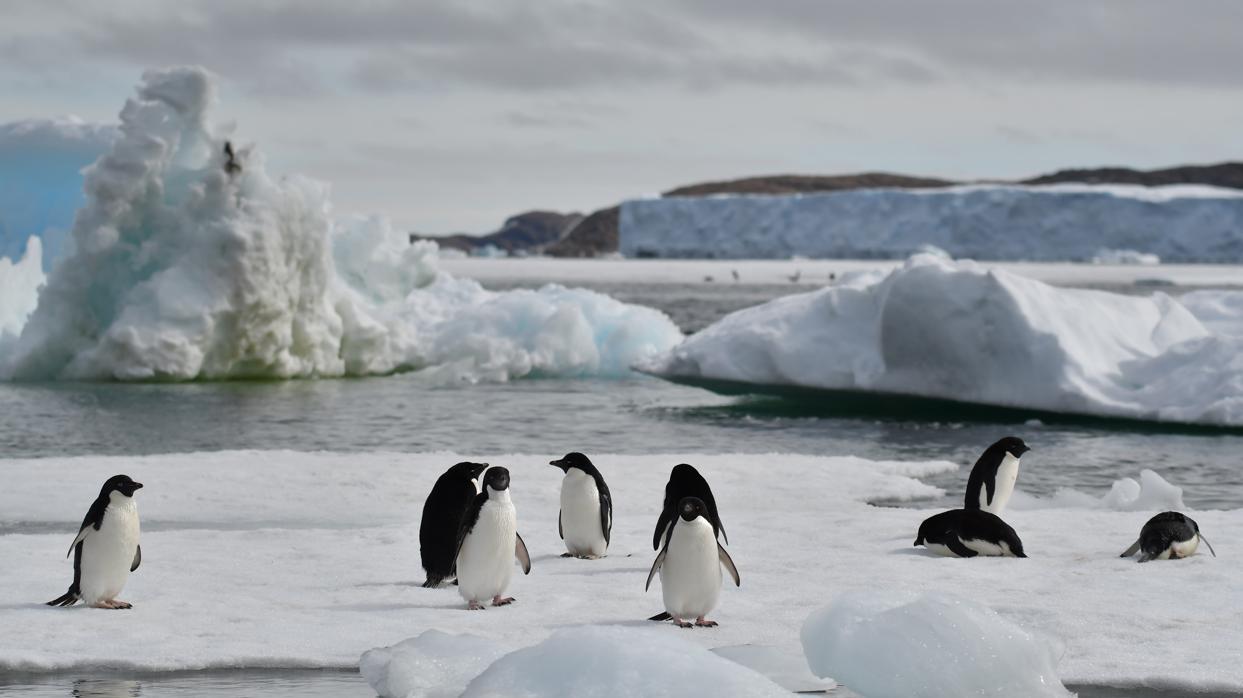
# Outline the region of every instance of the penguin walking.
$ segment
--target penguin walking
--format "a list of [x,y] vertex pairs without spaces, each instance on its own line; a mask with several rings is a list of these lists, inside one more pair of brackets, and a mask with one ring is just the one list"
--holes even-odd
[[459,534],[463,518],[479,491],[478,478],[487,467],[487,463],[461,462],[451,467],[438,478],[424,504],[419,531],[420,553],[422,566],[426,573],[424,588],[433,588],[456,576],[456,557]]
[[1215,558],[1216,556],[1211,544],[1203,537],[1196,522],[1182,513],[1171,511],[1166,511],[1154,516],[1143,526],[1139,538],[1119,557],[1128,557],[1140,552],[1139,562],[1146,562],[1152,560],[1179,559],[1193,556],[1202,540]]
[[964,509],[980,509],[1001,516],[1013,492],[1017,478],[1022,455],[1031,450],[1019,437],[1007,436],[990,445],[979,458],[973,467],[969,477],[965,496]]
[[716,503],[709,484],[693,466],[684,463],[676,465],[672,470],[666,488],[662,511],[658,519],[653,536],[653,550],[659,550],[662,540],[667,529],[677,518],[681,500],[686,497],[695,497],[702,501],[706,508],[705,516],[711,524],[716,534],[725,538],[725,543],[729,542],[718,513]]
[[914,546],[924,545],[928,550],[941,555],[968,558],[978,556],[1000,556],[1026,558],[1022,543],[1014,529],[993,513],[980,509],[957,509],[940,513],[922,521]]
[[65,594],[46,603],[50,606],[71,606],[80,601],[95,608],[114,609],[130,609],[133,605],[117,599],[131,573],[139,567],[141,560],[141,549],[139,543],[140,527],[137,509],[133,496],[143,485],[122,474],[111,477],[104,484],[98,496],[91,505],[69,550],[74,554],[74,579]]
[[678,516],[670,526],[664,538],[664,545],[654,561],[646,582],[645,591],[649,589],[653,577],[659,572],[666,614],[680,627],[714,627],[719,624],[704,617],[716,607],[722,581],[721,565],[727,569],[736,586],[740,586],[740,579],[737,569],[728,553],[720,544],[716,536],[716,526],[708,519],[709,511],[704,501],[695,497],[684,497],[677,505]]
[[612,500],[608,487],[599,471],[586,455],[578,452],[572,452],[558,460],[550,461],[550,465],[560,468],[565,474],[561,484],[558,529],[560,537],[564,540],[567,550],[561,557],[577,557],[581,559],[596,559],[605,555],[610,542],[612,522]]
[[511,500],[509,488],[510,480],[509,471],[503,467],[492,467],[485,473],[483,490],[475,497],[462,522],[458,537],[456,563],[460,594],[467,601],[469,610],[484,610],[482,602],[489,599],[494,607],[514,603],[514,598],[501,596],[510,583],[514,557],[521,563],[524,574],[529,574],[531,567],[529,554],[524,542],[516,529],[516,513]]

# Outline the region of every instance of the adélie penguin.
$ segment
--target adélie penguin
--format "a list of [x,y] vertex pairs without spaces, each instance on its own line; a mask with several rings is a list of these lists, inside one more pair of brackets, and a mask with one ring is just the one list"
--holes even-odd
[[604,556],[610,541],[612,522],[612,500],[608,487],[599,471],[586,455],[578,452],[572,452],[558,460],[549,463],[565,472],[560,491],[560,509],[558,521],[558,531],[568,550],[562,557],[572,556],[587,559],[594,559]]
[[80,601],[95,608],[114,609],[132,609],[132,604],[117,599],[125,584],[130,573],[137,569],[141,561],[141,549],[139,545],[140,526],[134,493],[144,486],[125,475],[116,475],[107,480],[86,514],[79,531],[69,549],[74,555],[74,579],[65,594],[47,603],[51,606],[70,606]]
[[1014,529],[993,513],[979,509],[956,509],[937,514],[925,520],[920,526],[914,546],[924,545],[928,550],[942,555],[968,558],[978,556],[1000,556],[1026,558],[1021,541]]
[[438,478],[426,500],[422,512],[419,534],[421,564],[427,576],[423,588],[433,588],[456,576],[455,559],[462,520],[479,491],[478,478],[487,467],[487,463],[460,462],[452,466]]
[[658,551],[667,528],[677,519],[680,501],[686,497],[696,497],[705,505],[705,516],[712,526],[715,535],[723,536],[728,544],[728,537],[721,522],[714,497],[707,481],[693,466],[684,463],[673,466],[666,487],[662,511],[658,519],[653,536],[653,549]]
[[1017,478],[1022,455],[1031,449],[1019,437],[1007,436],[990,445],[977,460],[970,474],[965,495],[964,509],[980,509],[1001,516],[1013,492]]
[[741,585],[737,569],[728,553],[717,540],[715,527],[708,518],[708,510],[705,502],[695,497],[684,497],[677,505],[677,515],[664,537],[664,544],[650,570],[644,590],[649,590],[653,577],[659,572],[666,614],[680,627],[714,627],[718,624],[704,617],[716,607],[722,581],[722,565],[728,570],[737,587]]
[[516,513],[510,495],[510,474],[505,467],[492,467],[485,473],[482,491],[475,498],[463,519],[458,538],[456,561],[459,594],[467,601],[469,610],[482,610],[484,601],[490,600],[493,607],[511,604],[516,599],[502,596],[510,582],[514,557],[519,561],[525,574],[529,574],[531,567],[530,556],[523,540],[516,530]]
[[1203,537],[1196,522],[1182,513],[1171,511],[1166,511],[1154,516],[1143,526],[1139,538],[1119,557],[1128,557],[1140,552],[1139,563],[1154,560],[1177,559],[1189,557],[1195,553],[1201,540],[1205,543],[1214,557],[1217,557],[1210,543]]

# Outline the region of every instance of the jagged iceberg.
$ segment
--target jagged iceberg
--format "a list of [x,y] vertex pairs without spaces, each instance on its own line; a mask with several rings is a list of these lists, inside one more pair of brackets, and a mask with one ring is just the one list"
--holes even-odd
[[878,189],[777,196],[737,195],[656,198],[627,201],[620,208],[619,250],[628,257],[767,259],[800,256],[816,258],[905,258],[926,244],[942,248],[954,256],[988,260],[1139,262],[1243,262],[1243,190],[1184,185],[1151,188],[1125,185],[1058,184],[1037,186],[983,185],[921,190]]
[[1236,426],[1243,424],[1243,331],[1243,292],[1201,291],[1184,303],[1163,293],[1140,297],[1093,290],[1059,288],[1012,273],[969,262],[955,262],[936,255],[917,255],[892,272],[848,275],[836,285],[808,293],[789,296],[730,314],[670,351],[641,364],[639,369],[671,380],[731,391],[761,392],[791,388],[929,398],[1050,412]]
[[11,289],[3,275],[3,327],[11,334],[18,317],[30,313],[18,339],[0,344],[0,378],[28,380],[64,379],[171,380],[369,375],[421,369],[444,380],[501,380],[530,375],[621,375],[635,362],[675,345],[682,335],[669,318],[656,310],[623,304],[599,293],[556,287],[496,293],[438,270],[434,243],[411,244],[382,218],[333,220],[325,185],[303,177],[269,178],[260,151],[240,146],[233,161],[209,119],[217,98],[214,77],[200,67],[150,71],[122,111],[119,132],[109,151],[85,171],[86,202],[73,222],[71,251],[54,266],[32,312],[28,308],[30,273]]

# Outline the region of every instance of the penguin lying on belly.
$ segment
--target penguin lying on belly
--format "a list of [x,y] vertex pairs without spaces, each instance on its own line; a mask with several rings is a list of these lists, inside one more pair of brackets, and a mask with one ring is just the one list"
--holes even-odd
[[924,545],[928,550],[941,555],[968,558],[978,556],[991,556],[1026,557],[1021,541],[1014,529],[994,514],[980,509],[957,509],[938,514],[927,519],[921,523],[914,546]]
[[1211,545],[1201,534],[1198,525],[1193,519],[1177,512],[1168,511],[1155,515],[1143,526],[1139,538],[1119,557],[1129,557],[1140,551],[1139,563],[1152,560],[1179,559],[1193,556],[1202,540],[1215,558],[1216,554]]

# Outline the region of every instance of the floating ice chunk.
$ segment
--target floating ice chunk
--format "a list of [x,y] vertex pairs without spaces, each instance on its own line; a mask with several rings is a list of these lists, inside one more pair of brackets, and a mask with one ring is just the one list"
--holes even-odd
[[[721,384],[736,392],[740,383],[760,392],[788,387],[883,394],[896,400],[912,396],[1066,413],[1105,415],[1173,422],[1243,424],[1243,337],[1213,333],[1179,302],[1165,294],[1138,297],[1100,291],[1061,288],[968,261],[953,262],[931,255],[917,255],[887,275],[860,275],[811,293],[788,296],[731,314],[639,368],[671,380],[710,387]],[[1220,314],[1243,306],[1218,303],[1211,312]]]
[[801,637],[809,665],[816,675],[832,677],[863,697],[902,696],[910,698],[957,696],[1022,696],[1026,698],[1071,696],[1058,677],[1057,664],[1063,649],[1049,639],[1033,633],[1005,619],[991,609],[955,595],[940,593],[919,595],[879,592],[854,592],[840,595],[831,605],[811,615],[803,626]]
[[360,662],[360,671],[380,698],[453,698],[460,695],[470,680],[507,651],[496,641],[468,634],[451,634],[432,628],[415,637],[389,647],[376,648],[363,653]]
[[1181,488],[1170,483],[1157,473],[1148,469],[1140,471],[1140,479],[1124,478],[1114,481],[1109,491],[1101,497],[1070,488],[1060,488],[1050,497],[1040,497],[1016,491],[1011,505],[1017,510],[1062,509],[1089,509],[1121,511],[1185,510]]
[[1159,265],[1161,261],[1160,257],[1155,254],[1126,249],[1101,249],[1089,260],[1094,264],[1119,265]]
[[756,672],[721,657],[663,628],[642,630],[615,626],[585,626],[558,631],[540,644],[514,652],[496,661],[466,687],[464,698],[506,697],[565,698],[615,697],[620,698],[683,698],[687,696],[749,697],[754,696],[788,696],[789,692]]

